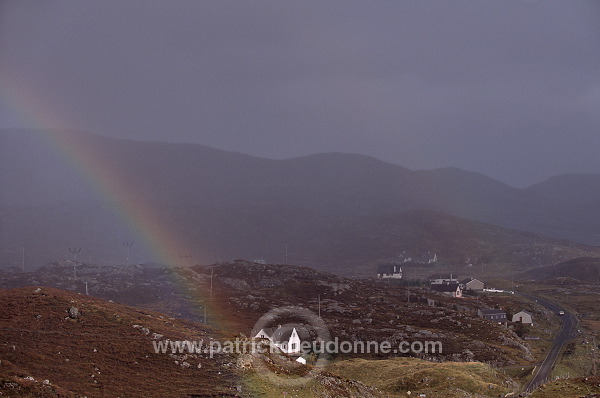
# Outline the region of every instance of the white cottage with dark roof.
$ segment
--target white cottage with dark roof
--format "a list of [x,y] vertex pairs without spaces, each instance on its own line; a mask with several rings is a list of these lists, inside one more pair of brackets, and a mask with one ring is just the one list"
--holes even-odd
[[297,328],[292,325],[284,325],[275,329],[271,328],[263,328],[253,337],[256,339],[267,339],[284,353],[291,355],[301,354],[301,339],[299,334]]

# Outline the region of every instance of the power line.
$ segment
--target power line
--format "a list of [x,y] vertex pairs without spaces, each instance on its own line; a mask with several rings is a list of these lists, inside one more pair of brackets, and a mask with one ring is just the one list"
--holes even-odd
[[130,248],[132,247],[133,243],[133,241],[124,241],[123,244],[124,247],[126,247],[127,254],[126,259],[126,265],[129,266]]
[[78,277],[76,275],[77,258],[77,254],[81,252],[81,248],[69,248],[69,253],[71,253],[74,257],[74,264],[73,268],[74,278]]

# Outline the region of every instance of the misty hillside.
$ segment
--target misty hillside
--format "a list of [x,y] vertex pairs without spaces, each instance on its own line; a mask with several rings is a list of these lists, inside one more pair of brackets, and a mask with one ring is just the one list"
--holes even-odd
[[[517,189],[482,175],[453,168],[413,171],[366,156],[347,154],[320,154],[285,160],[271,160],[189,144],[172,144],[123,140],[76,132],[5,130],[0,133],[0,244],[3,259],[13,265],[20,260],[22,246],[28,246],[30,258],[40,264],[63,258],[66,246],[86,247],[86,256],[95,256],[95,261],[112,261],[123,258],[122,241],[135,238],[131,226],[137,220],[123,220],[134,207],[146,208],[176,240],[184,243],[195,261],[218,261],[234,257],[269,258],[282,262],[285,242],[290,246],[290,261],[328,265],[372,261],[397,255],[397,250],[441,250],[453,261],[466,256],[482,256],[504,250],[493,246],[504,239],[482,239],[485,243],[473,244],[475,238],[456,241],[450,226],[444,236],[430,224],[399,215],[409,210],[424,209],[496,225],[597,244],[600,227],[600,203],[589,191],[559,195],[563,187],[584,190],[588,184],[563,182],[573,177],[564,176],[555,183],[553,179],[525,190]],[[137,239],[134,258],[139,261],[147,259],[152,248]],[[439,215],[440,225],[465,222]]]
[[553,177],[543,182],[531,186],[526,190],[541,196],[550,197],[555,201],[568,205],[600,203],[600,175],[596,174],[566,174]]
[[[505,272],[498,264],[527,268],[554,264],[575,257],[600,255],[600,249],[472,221],[431,211],[417,210],[391,215],[349,216],[331,215],[294,208],[272,206],[217,209],[198,206],[168,209],[160,220],[161,225],[189,251],[182,253],[187,264],[206,263],[234,258],[263,259],[270,262],[285,263],[286,243],[289,263],[307,265],[347,275],[374,275],[378,262],[391,261],[403,252],[416,256],[429,252],[437,253],[441,264],[454,265],[456,270],[467,266],[467,259],[477,265],[477,272],[492,273]],[[67,205],[2,212],[0,218],[4,227],[14,232],[2,234],[3,250],[1,260],[4,265],[21,266],[22,257],[19,242],[31,242],[26,249],[26,261],[28,270],[52,260],[73,259],[66,249],[75,245],[82,248],[77,261],[87,262],[122,264],[126,262],[126,250],[122,243],[128,239],[127,228],[120,224],[109,208],[68,206]],[[152,259],[152,248],[137,240],[131,250],[130,263],[135,264]]]
[[553,279],[563,279],[565,278],[578,280],[582,282],[594,284],[600,284],[600,259],[596,257],[584,257],[573,259],[550,266],[541,268],[534,268],[523,273],[520,277],[525,280],[530,280],[539,281]]

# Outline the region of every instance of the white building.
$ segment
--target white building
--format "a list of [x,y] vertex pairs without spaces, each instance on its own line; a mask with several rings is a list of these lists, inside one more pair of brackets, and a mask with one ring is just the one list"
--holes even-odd
[[478,291],[482,291],[483,290],[485,286],[484,282],[474,278],[468,278],[466,279],[465,279],[460,282],[461,286],[464,290]]
[[520,311],[512,316],[512,322],[521,322],[519,323],[533,325],[532,316],[532,314],[528,312],[524,311]]
[[289,325],[285,325],[283,326],[279,326],[277,329],[267,328],[262,329],[253,337],[257,339],[267,339],[284,353],[291,355],[296,355],[301,353],[301,340],[296,327]]

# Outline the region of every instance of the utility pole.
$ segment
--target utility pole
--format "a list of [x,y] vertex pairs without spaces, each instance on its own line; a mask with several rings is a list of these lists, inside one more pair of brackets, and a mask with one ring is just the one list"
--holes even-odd
[[130,248],[132,247],[133,243],[133,241],[124,241],[123,244],[124,248],[125,246],[127,251],[126,261],[126,265],[129,266],[129,264]]
[[597,268],[597,275],[596,284],[598,285],[598,289],[600,293],[600,265],[598,265]]
[[25,248],[23,245],[22,250],[22,271],[25,272]]
[[69,252],[74,256],[74,267],[73,265],[74,278],[76,278],[76,274],[77,258],[77,254],[81,252],[81,248],[69,248]]
[[288,265],[288,244],[289,243],[285,242],[285,265]]
[[319,293],[318,298],[318,315],[320,319],[321,317],[321,297],[319,296],[321,296]]
[[595,335],[593,335],[592,338],[592,376],[596,376],[597,372],[597,360],[596,355],[598,348],[596,345]]
[[213,292],[213,282],[214,270],[215,269],[211,268],[210,285],[210,291],[209,295],[211,299],[212,298]]

